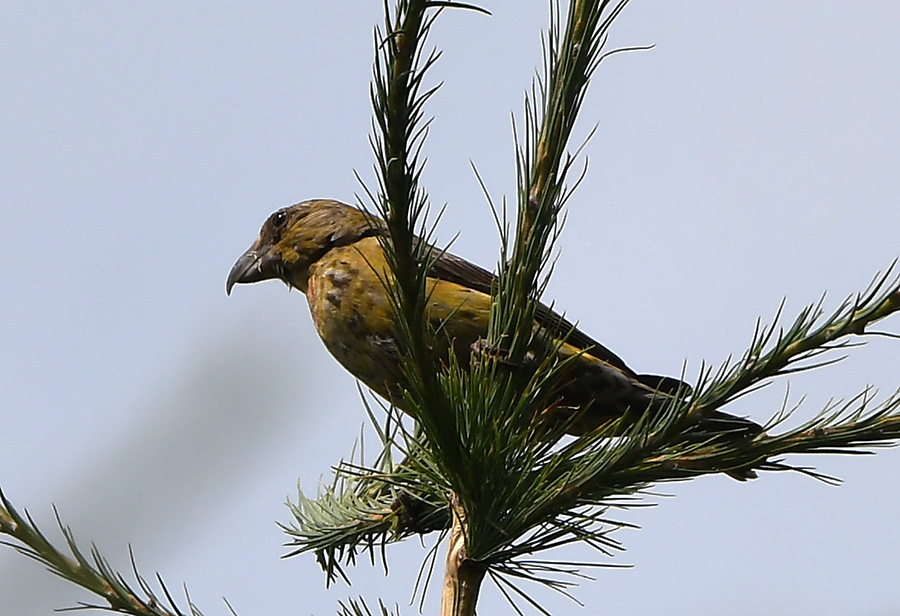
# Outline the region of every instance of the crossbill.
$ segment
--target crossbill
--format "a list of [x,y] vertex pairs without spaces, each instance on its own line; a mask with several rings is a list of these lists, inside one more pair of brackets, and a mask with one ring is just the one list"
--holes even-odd
[[[278,210],[267,218],[254,244],[236,261],[227,279],[226,290],[229,294],[235,284],[277,279],[305,293],[315,328],[329,352],[352,374],[379,395],[402,409],[404,381],[391,303],[383,281],[390,272],[378,237],[387,233],[384,222],[357,208],[332,200],[309,200]],[[566,424],[567,432],[578,435],[626,415],[633,418],[663,406],[679,388],[689,392],[690,388],[676,378],[636,374],[618,356],[541,303],[537,310],[535,327],[566,336],[558,351],[559,359],[571,359],[559,386],[555,412],[570,414]],[[463,365],[486,336],[492,300],[491,287],[495,277],[490,272],[448,252],[441,252],[427,273],[427,318],[441,339],[432,341],[443,353],[452,350]],[[701,434],[728,434],[737,439],[757,434],[762,428],[747,420],[718,412],[703,420]],[[734,478],[745,479],[755,476],[751,470],[729,471]]]

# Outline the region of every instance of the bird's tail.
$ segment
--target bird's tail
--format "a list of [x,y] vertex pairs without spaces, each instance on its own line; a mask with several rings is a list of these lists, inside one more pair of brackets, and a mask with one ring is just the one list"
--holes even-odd
[[[763,432],[762,426],[748,419],[732,415],[719,411],[715,411],[691,428],[687,436],[692,441],[716,439],[724,439],[731,441],[749,439]],[[638,381],[647,386],[652,388],[661,393],[671,395],[689,395],[692,390],[691,386],[676,378],[653,375],[638,375]],[[755,479],[758,475],[750,468],[739,468],[726,471],[729,476],[740,481]]]
[[[731,443],[753,438],[763,432],[762,426],[748,419],[732,415],[719,411],[715,411],[692,427],[689,434],[690,440],[710,440]],[[726,474],[739,481],[744,481],[757,478],[757,473],[748,467],[726,470]]]
[[672,395],[680,392],[684,395],[689,395],[692,391],[692,387],[685,382],[673,377],[653,375],[637,375],[637,380],[648,387],[661,393]]

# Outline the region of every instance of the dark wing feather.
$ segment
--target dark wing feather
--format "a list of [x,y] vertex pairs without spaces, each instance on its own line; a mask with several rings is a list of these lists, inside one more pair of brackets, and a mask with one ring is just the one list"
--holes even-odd
[[466,287],[485,294],[491,294],[493,283],[496,277],[490,272],[468,261],[448,252],[440,252],[429,272],[429,276]]
[[[576,328],[573,324],[544,304],[539,303],[536,313],[536,322],[556,336],[566,336],[566,342],[580,350],[617,368],[630,377],[638,377],[618,356],[598,342]],[[489,295],[496,277],[490,272],[462,258],[447,252],[442,252],[432,265],[429,275],[433,277],[460,285]],[[662,379],[668,377],[652,377]],[[664,386],[659,389],[665,390]]]

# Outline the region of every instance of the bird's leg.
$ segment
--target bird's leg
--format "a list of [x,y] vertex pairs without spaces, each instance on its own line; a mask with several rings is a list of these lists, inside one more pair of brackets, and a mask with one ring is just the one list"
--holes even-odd
[[519,362],[510,360],[506,350],[493,346],[484,338],[478,338],[470,347],[473,360],[478,361],[483,361],[488,358],[491,359],[499,365],[513,368],[522,369],[534,363],[534,353],[530,351],[527,353],[523,361]]

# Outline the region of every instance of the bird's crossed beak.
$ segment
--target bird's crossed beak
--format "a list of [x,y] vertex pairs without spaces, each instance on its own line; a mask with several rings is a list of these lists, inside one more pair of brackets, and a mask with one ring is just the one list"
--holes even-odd
[[276,276],[275,266],[276,260],[271,254],[271,250],[260,250],[256,243],[235,261],[226,281],[226,292],[229,296],[234,284],[256,282],[269,279]]

